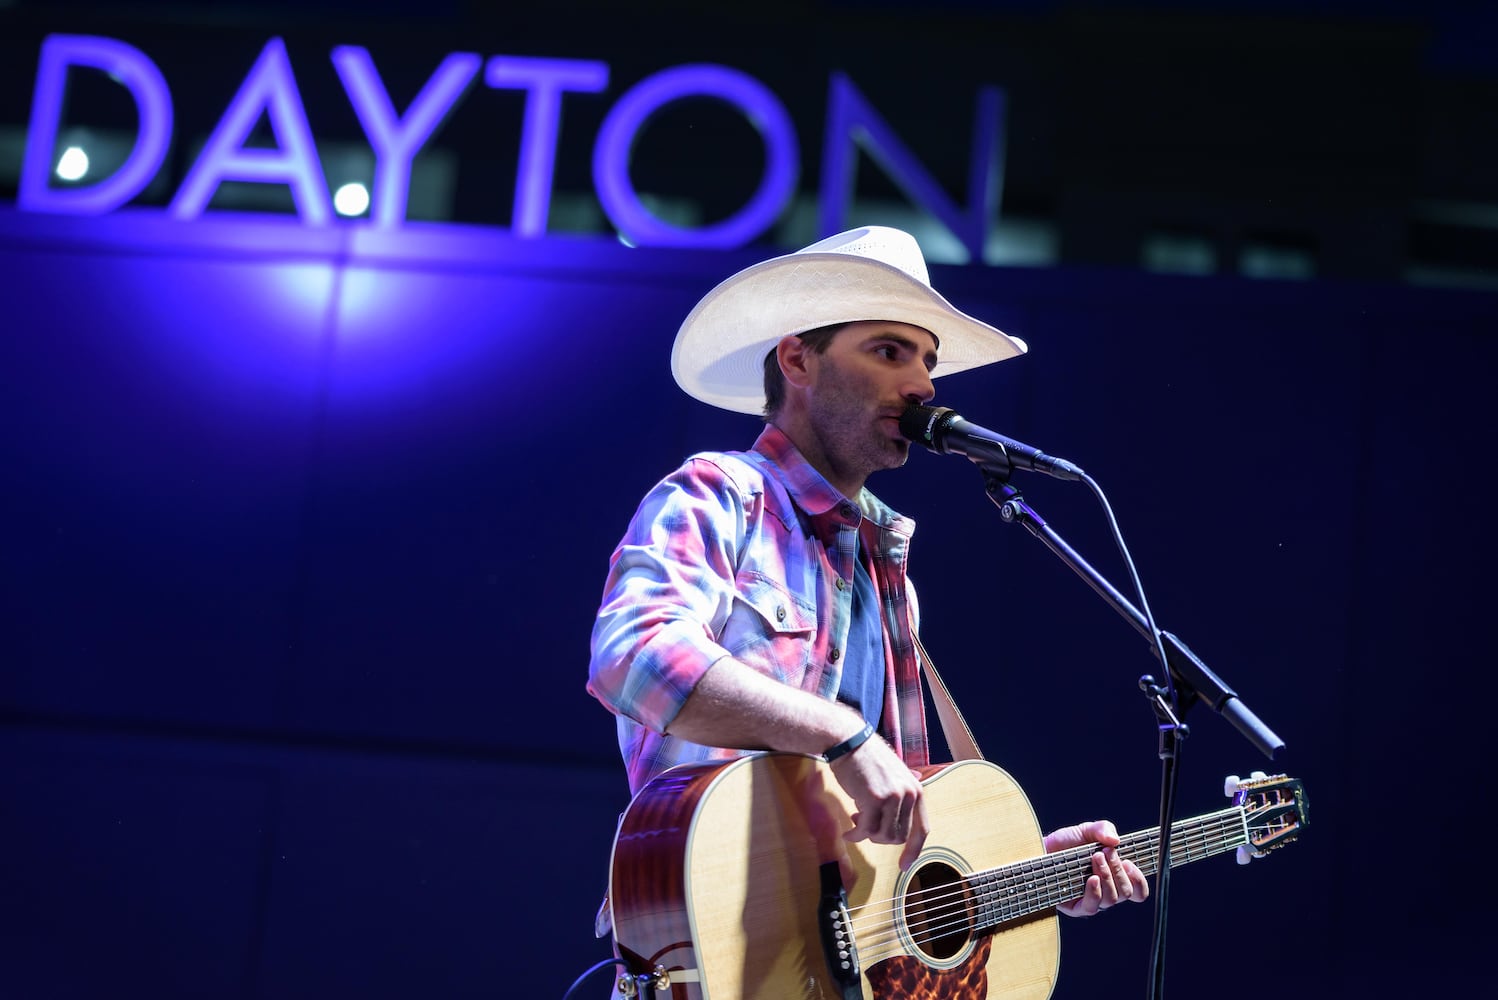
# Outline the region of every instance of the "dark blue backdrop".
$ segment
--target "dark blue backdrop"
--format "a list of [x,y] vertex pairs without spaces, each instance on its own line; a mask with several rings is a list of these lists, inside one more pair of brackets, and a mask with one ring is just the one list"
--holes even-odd
[[[666,359],[677,323],[703,291],[760,254],[639,251],[583,238],[524,243],[487,229],[309,230],[281,217],[172,224],[151,211],[88,219],[0,213],[0,468],[4,468],[0,653],[0,959],[7,997],[556,997],[608,948],[590,936],[615,816],[627,800],[609,716],[584,693],[588,630],[608,555],[642,491],[693,449],[748,444],[757,422],[692,403],[670,381]],[[1161,624],[1184,638],[1289,744],[1272,764],[1210,712],[1196,708],[1183,762],[1182,813],[1214,810],[1224,773],[1286,769],[1308,782],[1314,823],[1298,844],[1244,870],[1221,858],[1184,869],[1174,881],[1168,981],[1177,995],[1234,998],[1283,991],[1426,995],[1476,983],[1481,901],[1481,806],[1488,748],[1489,482],[1495,295],[1366,285],[1165,278],[1120,272],[936,267],[934,280],[957,302],[1031,342],[1028,358],[939,382],[942,404],[1082,464],[1107,488]],[[969,463],[922,453],[871,485],[920,523],[914,556],[930,647],[986,751],[1020,779],[1048,827],[1105,813],[1129,830],[1154,823],[1158,780],[1154,723],[1134,684],[1153,664],[1138,636],[1025,532],[1002,524]],[[1151,911],[1138,907],[1064,928],[1060,998],[1145,990]],[[1028,501],[1123,590],[1127,582],[1096,503],[1078,487],[1043,479],[1023,483]]]

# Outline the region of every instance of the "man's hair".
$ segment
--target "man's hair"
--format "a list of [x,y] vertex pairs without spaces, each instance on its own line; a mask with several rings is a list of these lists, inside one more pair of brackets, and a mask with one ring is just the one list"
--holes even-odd
[[[764,418],[768,420],[773,417],[784,403],[785,393],[784,377],[778,363],[777,348],[772,348],[767,354],[764,360],[764,389],[765,397]],[[849,324],[841,323],[813,329],[797,335],[815,354],[824,354],[835,334]]]

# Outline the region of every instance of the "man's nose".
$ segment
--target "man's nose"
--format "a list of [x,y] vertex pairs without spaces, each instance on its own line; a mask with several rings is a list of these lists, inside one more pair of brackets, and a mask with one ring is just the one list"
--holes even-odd
[[935,395],[933,381],[929,372],[923,365],[911,373],[903,389],[902,396],[908,403],[927,404]]

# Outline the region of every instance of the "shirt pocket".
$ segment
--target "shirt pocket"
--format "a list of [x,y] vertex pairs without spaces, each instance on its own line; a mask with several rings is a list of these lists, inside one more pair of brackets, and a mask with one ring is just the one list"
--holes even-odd
[[719,642],[734,658],[765,674],[797,687],[803,686],[808,666],[814,661],[817,628],[814,597],[796,594],[782,582],[753,571],[744,571],[736,580],[736,596]]

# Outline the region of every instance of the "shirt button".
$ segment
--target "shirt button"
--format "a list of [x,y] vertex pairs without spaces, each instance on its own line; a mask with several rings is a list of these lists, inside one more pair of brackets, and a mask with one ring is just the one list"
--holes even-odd
[[840,658],[840,650],[834,647],[830,652],[829,656],[831,662],[836,663]]
[[841,591],[845,589],[847,584],[843,578],[838,578],[835,585],[837,590]]
[[784,622],[787,614],[786,609],[782,606],[777,606],[776,611],[776,617],[778,622]]
[[854,510],[851,504],[843,503],[839,509],[840,514],[847,519],[852,519],[854,515]]

